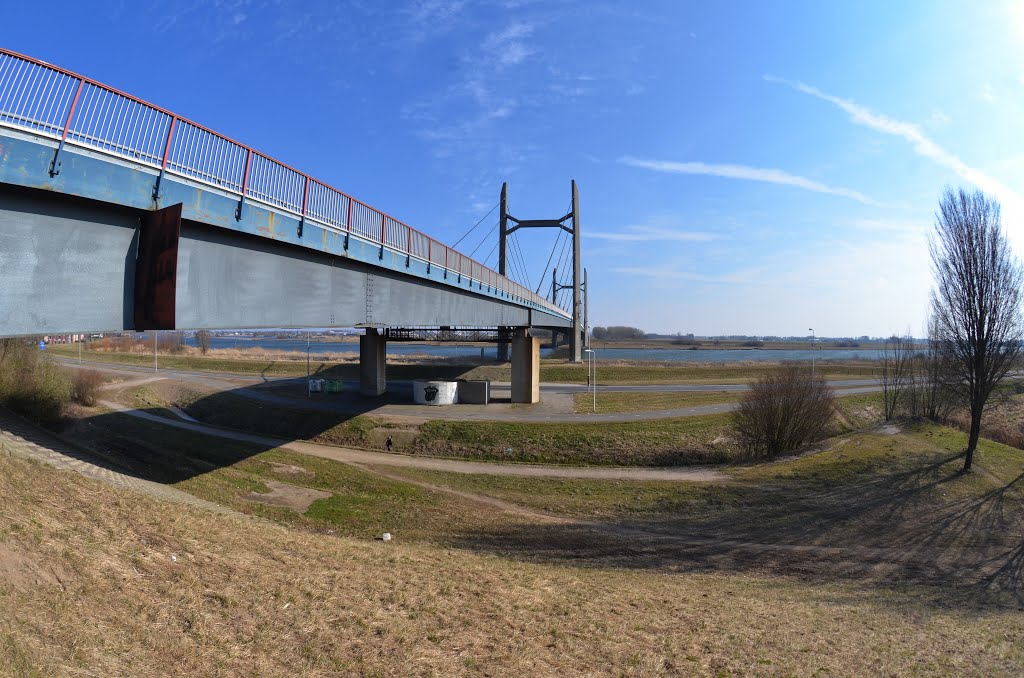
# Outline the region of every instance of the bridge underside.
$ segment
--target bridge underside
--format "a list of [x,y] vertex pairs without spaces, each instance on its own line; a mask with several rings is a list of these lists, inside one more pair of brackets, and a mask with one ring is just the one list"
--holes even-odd
[[565,320],[539,311],[374,265],[182,218],[176,239],[147,248],[147,235],[158,212],[136,209],[40,190],[0,184],[0,336],[157,329],[210,329],[248,327],[502,327],[561,326]]

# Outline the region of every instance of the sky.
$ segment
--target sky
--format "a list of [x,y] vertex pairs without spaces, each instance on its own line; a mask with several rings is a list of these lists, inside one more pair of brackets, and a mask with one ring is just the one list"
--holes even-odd
[[[1024,8],[1021,2],[721,2],[561,0],[276,1],[272,0],[109,0],[97,2],[49,2],[45,13],[25,3],[4,9],[0,45],[89,76],[204,124],[329,183],[450,245],[460,240],[459,249],[496,268],[497,204],[502,182],[508,182],[510,214],[523,219],[561,218],[569,209],[571,179],[579,184],[583,263],[588,271],[591,325],[629,325],[660,333],[779,335],[880,336],[906,331],[922,336],[932,278],[927,243],[944,187],[979,188],[1002,203],[1004,225],[1018,254],[1024,254]],[[519,231],[512,277],[544,293],[550,289],[550,261],[567,277],[564,239],[553,229]]]

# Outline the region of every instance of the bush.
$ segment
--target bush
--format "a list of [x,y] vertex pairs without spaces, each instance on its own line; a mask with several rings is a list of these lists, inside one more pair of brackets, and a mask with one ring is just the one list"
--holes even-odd
[[813,376],[808,368],[795,365],[787,365],[765,374],[750,385],[750,391],[745,395],[733,416],[734,429],[740,442],[750,455],[772,458],[782,453],[791,451],[825,436],[836,409],[834,394],[821,375]]
[[15,339],[0,340],[0,403],[39,423],[46,424],[56,424],[62,417],[64,406],[69,402],[71,394],[71,382],[65,373],[45,354],[37,350],[35,342]]
[[89,407],[93,406],[97,403],[99,389],[103,381],[101,374],[93,370],[79,370],[73,380],[71,393],[71,397],[80,404]]
[[212,341],[211,342],[212,336],[208,330],[202,329],[195,332],[195,340],[202,354],[206,355],[210,349]]
[[158,334],[157,340],[159,352],[165,354],[178,354],[184,352],[186,346],[183,333],[179,331],[165,331]]

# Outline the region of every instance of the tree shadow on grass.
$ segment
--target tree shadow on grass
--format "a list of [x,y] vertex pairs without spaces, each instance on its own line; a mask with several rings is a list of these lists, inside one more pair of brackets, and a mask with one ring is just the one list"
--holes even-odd
[[825,491],[774,484],[735,487],[734,497],[700,514],[625,516],[613,522],[535,525],[465,535],[456,546],[524,560],[599,568],[607,567],[694,573],[758,573],[779,575],[817,584],[844,581],[885,589],[922,585],[931,604],[972,609],[1024,609],[1024,543],[1019,535],[1024,521],[1024,473],[1007,483],[984,481],[989,486],[975,492],[982,479],[972,478],[966,493],[957,467],[963,455],[958,454]]
[[[961,454],[943,453],[899,468],[873,469],[832,480],[812,475],[689,487],[677,503],[654,508],[650,513],[624,512],[605,522],[546,523],[472,531],[455,538],[451,545],[513,558],[591,568],[609,567],[676,572],[771,573],[810,582],[851,581],[888,589],[927,584],[933,603],[971,608],[1024,608],[1024,543],[1019,536],[1024,519],[1024,473],[1005,483],[982,474],[960,475]],[[172,484],[234,464],[294,440],[311,438],[330,430],[357,443],[367,430],[359,415],[377,408],[377,402],[355,400],[348,409],[283,410],[272,402],[253,408],[253,399],[229,390],[205,396],[188,408],[201,419],[235,429],[261,431],[238,439],[212,436],[161,408],[99,414],[84,420],[59,438],[29,426],[14,431],[31,441],[104,467],[160,483]],[[704,491],[719,493],[720,497],[698,496]]]

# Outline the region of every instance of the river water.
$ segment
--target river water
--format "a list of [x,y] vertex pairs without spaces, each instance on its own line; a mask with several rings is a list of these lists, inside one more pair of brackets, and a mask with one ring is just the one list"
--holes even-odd
[[[881,351],[877,349],[862,349],[780,350],[750,349],[720,350],[710,349],[649,349],[609,348],[595,350],[596,359],[605,361],[613,360],[676,362],[693,362],[697,363],[750,361],[755,362],[786,361],[837,361],[857,359],[880,359]],[[394,356],[423,355],[443,357],[480,357],[481,346],[447,344],[443,345],[427,345],[392,342],[387,344],[387,353]],[[217,336],[211,339],[211,348],[262,348],[275,351],[294,351],[304,353],[307,347],[305,340],[295,339],[228,337]],[[313,341],[309,346],[311,353],[358,353],[358,343],[321,342]],[[484,358],[497,358],[497,346],[489,345],[482,348]],[[542,349],[542,356],[551,355],[550,349]],[[185,340],[191,345],[195,345],[194,339],[190,337]]]

